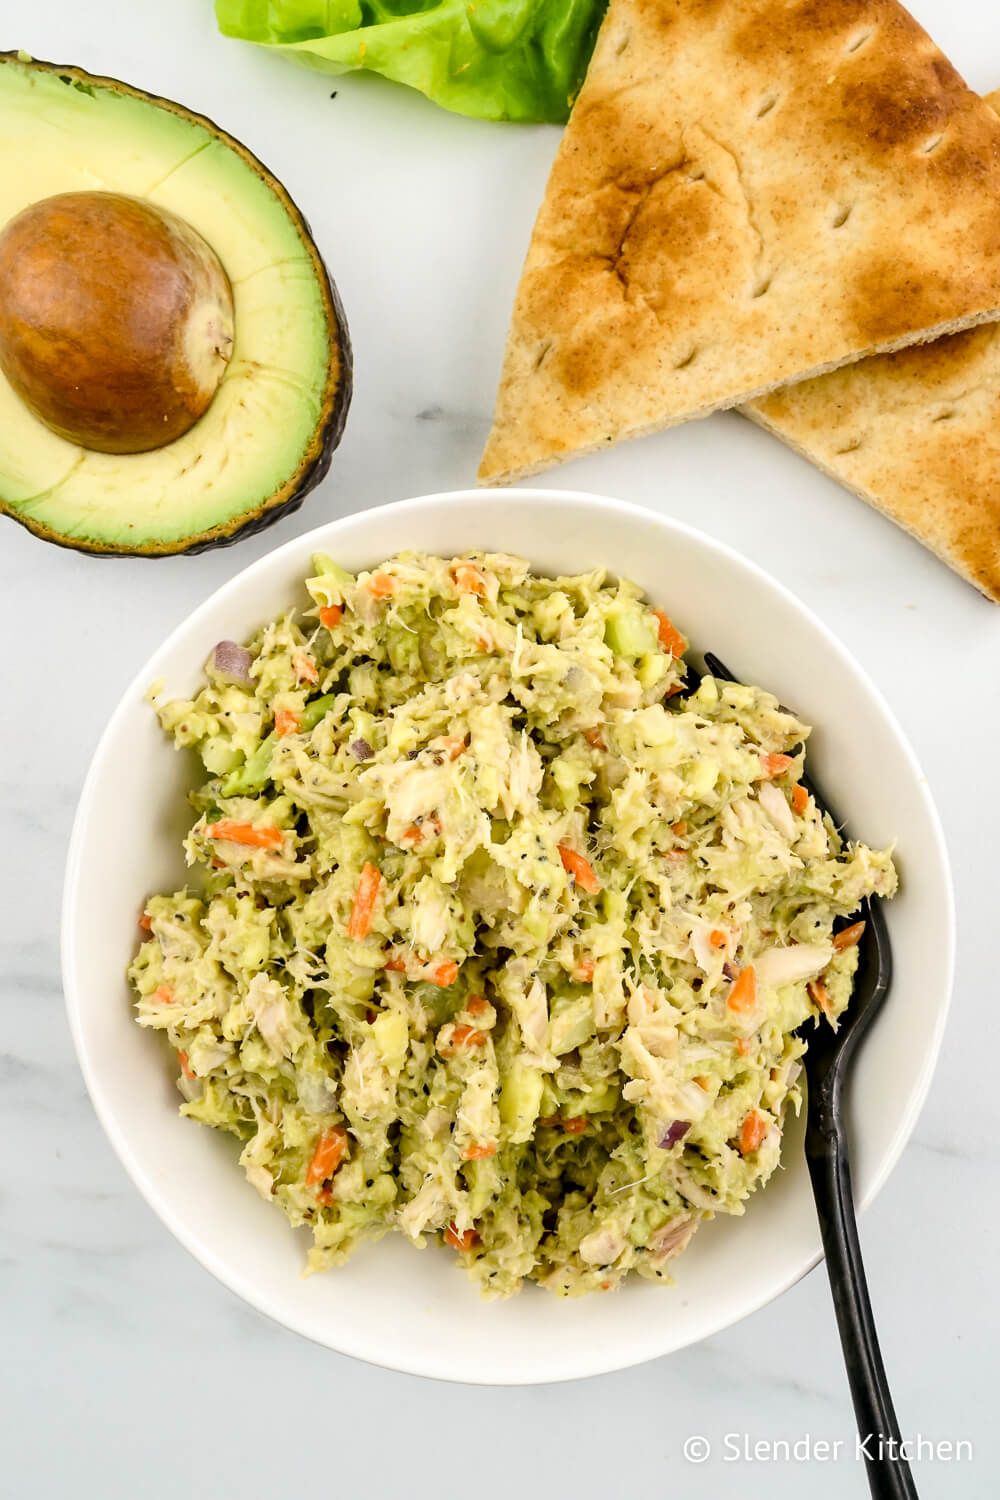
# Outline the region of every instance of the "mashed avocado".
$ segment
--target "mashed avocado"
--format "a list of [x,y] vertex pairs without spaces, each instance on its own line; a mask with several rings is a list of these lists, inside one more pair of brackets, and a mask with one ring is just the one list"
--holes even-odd
[[888,854],[842,841],[799,782],[808,730],[763,690],[706,679],[686,693],[682,635],[628,583],[609,582],[603,572],[548,580],[514,557],[476,554],[450,560],[406,553],[354,578],[325,556],[315,557],[309,608],[268,623],[247,646],[217,645],[196,698],[158,707],[164,730],[198,753],[205,769],[184,851],[198,875],[189,889],[149,899],[142,922],[148,934],[131,968],[139,1024],[164,1031],[176,1054],[183,1115],[237,1135],[249,1182],[313,1235],[310,1270],[342,1263],[361,1241],[397,1228],[419,1246],[441,1240],[489,1294],[511,1294],[528,1278],[564,1295],[614,1287],[631,1270],[661,1280],[703,1219],[737,1213],[778,1164],[785,1109],[799,1105],[800,1023],[815,1016],[834,1024],[849,998],[858,949],[832,929],[870,894],[892,895],[897,880]]

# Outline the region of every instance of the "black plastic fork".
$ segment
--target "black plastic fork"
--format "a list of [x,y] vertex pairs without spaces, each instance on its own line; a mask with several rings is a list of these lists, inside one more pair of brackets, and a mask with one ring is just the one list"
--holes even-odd
[[[844,1087],[860,1043],[888,995],[892,973],[891,947],[881,901],[875,896],[848,923],[865,918],[851,1002],[835,1031],[830,1025],[810,1025],[804,1068],[807,1084],[807,1116],[805,1150],[819,1220],[826,1263],[859,1434],[859,1455],[864,1456],[872,1500],[918,1500],[908,1461],[901,1454],[901,1437],[880,1348],[863,1264],[852,1191],[849,1148],[843,1113]],[[705,653],[706,672],[722,681],[739,681],[718,657]],[[804,776],[800,778],[819,808],[843,828],[813,782]],[[688,664],[688,677],[693,689],[700,675]]]

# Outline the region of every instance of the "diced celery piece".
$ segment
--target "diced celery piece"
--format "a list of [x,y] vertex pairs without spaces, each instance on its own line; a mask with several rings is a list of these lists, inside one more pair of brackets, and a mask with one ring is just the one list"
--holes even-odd
[[241,762],[242,752],[234,746],[229,739],[221,735],[215,735],[206,739],[198,749],[206,769],[214,775],[221,775],[233,771]]
[[342,568],[325,553],[313,554],[312,562],[316,576],[306,579],[306,587],[312,598],[321,606],[337,605],[343,603],[345,590],[352,587],[355,581],[354,576]]
[[581,1097],[580,1112],[586,1114],[605,1112],[614,1110],[620,1100],[620,1094],[618,1088],[613,1080],[605,1080],[589,1088]]
[[546,911],[544,904],[539,902],[530,904],[521,919],[522,924],[525,934],[537,943],[545,943],[551,935],[552,921],[551,915]]
[[386,646],[390,662],[394,670],[399,673],[416,672],[420,670],[419,639],[409,630],[400,628],[387,632]]
[[651,688],[665,676],[669,668],[671,658],[659,651],[654,654],[644,655],[637,664],[637,675],[643,688]]
[[708,797],[714,788],[720,772],[719,763],[713,757],[705,756],[695,761],[687,773],[685,791],[694,801],[701,801]]
[[658,639],[656,622],[650,614],[637,605],[622,605],[610,609],[605,620],[605,642],[616,654],[631,659],[636,659],[653,653],[657,647]]
[[407,1054],[409,1038],[408,1026],[405,1016],[397,1011],[385,1011],[378,1016],[372,1024],[372,1034],[375,1045],[383,1061],[394,1076],[398,1075],[402,1068]]
[[585,1044],[594,1035],[595,1025],[592,1000],[588,994],[573,999],[561,998],[555,1001],[549,1027],[549,1047],[557,1055],[562,1055]]
[[530,1139],[535,1121],[539,1112],[543,1086],[543,1076],[539,1070],[529,1066],[521,1059],[515,1058],[502,1085],[499,1102],[499,1111],[501,1120],[506,1129],[508,1140],[513,1143],[521,1143]]
[[624,916],[627,904],[625,894],[605,886],[598,898],[598,902],[606,921],[611,922],[620,919]]
[[239,956],[241,964],[250,969],[260,969],[267,961],[270,950],[270,937],[268,928],[260,925],[250,925],[241,931]]
[[469,1188],[468,1210],[471,1217],[477,1220],[488,1206],[495,1195],[497,1187],[497,1174],[494,1159],[487,1159],[465,1163],[465,1175]]
[[579,802],[582,776],[588,770],[577,757],[566,754],[555,757],[550,766],[551,777],[558,794],[559,804],[566,809],[574,808]]
[[[245,795],[261,789],[266,785],[269,776],[272,754],[279,738],[273,731],[260,744],[242,766],[237,766],[226,779],[221,789],[224,796]],[[326,694],[307,703],[300,716],[299,733],[311,732],[325,716],[335,701],[335,694]]]

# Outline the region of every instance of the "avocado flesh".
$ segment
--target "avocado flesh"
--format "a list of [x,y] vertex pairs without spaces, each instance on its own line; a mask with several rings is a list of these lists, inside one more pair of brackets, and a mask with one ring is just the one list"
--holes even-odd
[[0,56],[0,158],[7,164],[0,176],[0,227],[29,204],[59,192],[95,189],[126,193],[169,209],[197,229],[218,254],[233,286],[236,340],[228,368],[210,409],[185,436],[153,452],[117,456],[84,449],[57,436],[27,409],[0,373],[0,508],[50,540],[93,551],[167,553],[209,545],[258,528],[297,504],[325,472],[343,427],[350,396],[350,349],[340,304],[303,220],[283,190],[249,153],[206,121],[112,81],[92,78],[82,72]]

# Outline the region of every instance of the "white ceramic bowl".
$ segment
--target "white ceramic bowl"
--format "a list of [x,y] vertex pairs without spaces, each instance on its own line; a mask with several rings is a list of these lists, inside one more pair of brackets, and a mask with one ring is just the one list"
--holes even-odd
[[790,594],[750,563],[709,538],[638,507],[576,493],[522,490],[466,492],[415,499],[344,518],[287,544],[235,576],[176,630],[128,688],[99,745],[81,797],[69,855],[63,917],[63,970],[69,1016],[85,1078],[100,1119],[132,1179],[172,1232],[210,1271],[257,1308],[289,1327],[337,1350],[404,1371],[471,1382],[526,1383],[574,1378],[623,1367],[678,1349],[739,1319],[790,1286],[819,1259],[819,1236],[797,1127],[787,1131],[783,1170],[740,1219],[719,1219],[704,1228],[676,1266],[676,1287],[632,1284],[613,1296],[563,1301],[531,1288],[508,1302],[484,1303],[445,1250],[415,1251],[397,1235],[362,1250],[345,1269],[303,1279],[304,1238],[245,1183],[231,1138],[182,1120],[161,1040],[133,1024],[124,970],[137,945],[136,917],[146,894],[184,883],[180,838],[188,823],[184,797],[194,760],[175,753],[142,697],[151,680],[163,677],[170,693],[192,692],[209,649],[219,638],[240,638],[299,598],[312,551],[325,549],[351,570],[373,564],[402,547],[449,554],[473,547],[519,552],[546,573],[582,571],[598,564],[638,581],[691,636],[695,650],[713,649],[741,676],[771,688],[815,726],[810,769],[851,828],[872,843],[896,840],[904,890],[888,911],[896,968],[891,999],[864,1046],[850,1095],[856,1194],[866,1204],[884,1182],[913,1128],[939,1049],[952,978],[953,906],[947,858],[935,811],[914,755],[874,686],[826,629]]

